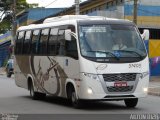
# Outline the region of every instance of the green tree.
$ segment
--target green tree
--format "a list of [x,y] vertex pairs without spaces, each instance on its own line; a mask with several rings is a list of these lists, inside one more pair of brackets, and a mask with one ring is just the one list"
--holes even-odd
[[25,1],[27,0],[17,0],[17,12],[16,10],[17,13],[21,11],[29,8],[29,4]]
[[[14,0],[1,0],[0,5],[0,7],[4,10],[12,10],[13,6],[13,4]],[[16,2],[17,8],[17,12],[18,12],[22,10],[27,9],[29,6],[29,4],[27,4],[26,0],[16,0],[17,4]]]
[[[12,18],[8,17],[6,18],[1,22],[0,23],[0,34],[2,34],[6,33],[6,32],[11,30],[11,19]],[[7,20],[7,18],[8,18],[8,19]]]
[[[15,0],[0,0],[0,14],[1,12],[0,21],[0,34],[2,34],[11,29],[12,21],[13,14],[12,13],[14,6],[13,1]],[[22,12],[21,11],[29,8],[29,4],[27,4],[26,0],[16,0],[17,4],[16,2],[16,13]]]

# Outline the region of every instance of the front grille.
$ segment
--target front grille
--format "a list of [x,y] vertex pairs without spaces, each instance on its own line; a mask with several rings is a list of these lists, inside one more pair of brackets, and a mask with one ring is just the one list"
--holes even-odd
[[136,73],[121,73],[119,74],[103,74],[103,77],[105,82],[109,82],[122,81],[135,81],[136,77]]
[[115,87],[111,86],[106,88],[109,90],[107,91],[112,92],[127,92],[132,91],[133,87],[134,86],[129,86]]

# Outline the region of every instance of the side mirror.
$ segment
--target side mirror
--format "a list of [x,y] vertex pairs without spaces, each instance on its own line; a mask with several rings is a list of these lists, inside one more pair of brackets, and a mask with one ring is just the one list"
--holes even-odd
[[150,34],[148,29],[144,29],[143,34],[141,34],[143,40],[149,40],[149,38]]
[[65,31],[65,40],[70,41],[71,41],[71,31],[72,30],[68,29],[66,30]]

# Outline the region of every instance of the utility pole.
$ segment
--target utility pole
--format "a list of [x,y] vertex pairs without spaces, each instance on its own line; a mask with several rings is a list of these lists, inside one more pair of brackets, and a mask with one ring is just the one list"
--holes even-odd
[[13,11],[12,16],[12,40],[11,44],[13,45],[15,42],[16,31],[17,27],[16,20],[16,6],[17,0],[13,0],[13,4],[12,11]]
[[134,23],[137,24],[137,6],[138,0],[134,0],[134,7],[133,20]]
[[80,14],[79,5],[80,1],[79,3],[79,0],[75,0],[75,8],[76,6],[75,10],[75,14],[78,15]]

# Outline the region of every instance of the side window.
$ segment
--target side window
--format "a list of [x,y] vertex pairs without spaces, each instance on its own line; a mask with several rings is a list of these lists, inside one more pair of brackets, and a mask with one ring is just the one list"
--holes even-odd
[[[75,59],[78,59],[78,55],[77,44],[76,40],[72,35],[71,40],[72,41],[69,41],[65,40],[66,44],[65,42],[65,52],[66,56],[71,57]],[[75,33],[75,27],[73,25],[69,25],[67,29],[71,29],[71,31]]]
[[39,49],[39,40],[40,34],[40,30],[35,30],[33,31],[32,40],[32,52],[33,54],[37,54]]
[[41,32],[41,34],[39,46],[39,54],[44,54],[42,55],[46,54],[47,50],[47,43],[49,32],[49,28],[45,29],[44,28]]
[[58,28],[53,28],[50,30],[50,34],[48,42],[48,48],[47,46],[48,50],[48,54],[51,55],[56,55],[56,45],[58,41]]
[[71,25],[69,25],[67,29],[69,29],[73,32],[75,33],[75,26]]
[[65,53],[65,41],[64,34],[64,30],[59,30],[58,35],[58,39],[56,47],[56,54],[59,55],[64,55]]
[[15,53],[17,54],[21,54],[22,52],[22,48],[24,37],[25,31],[22,31],[18,33],[18,36],[16,42],[16,46]]
[[72,35],[72,37],[71,41],[67,41],[66,39],[65,48],[65,52],[66,56],[71,57],[75,59],[78,59],[78,53],[76,40]]
[[23,54],[29,54],[30,53],[30,49],[31,37],[31,31],[27,31],[25,35],[25,38],[23,44]]

